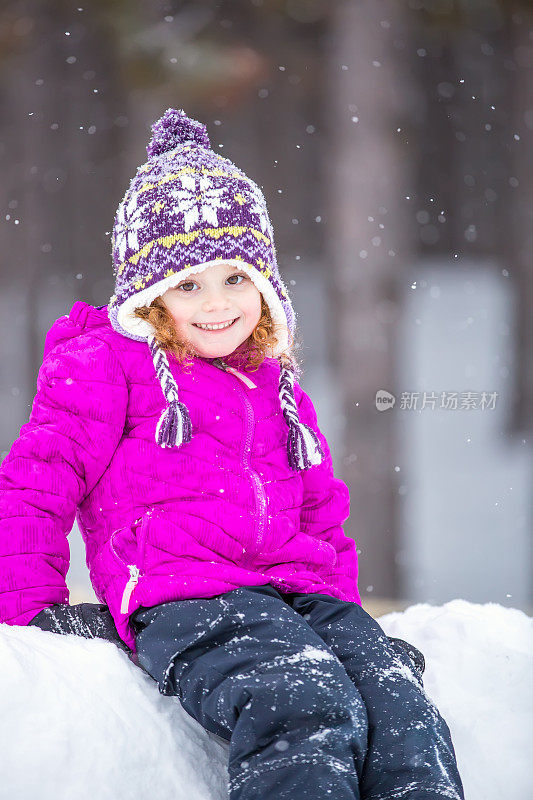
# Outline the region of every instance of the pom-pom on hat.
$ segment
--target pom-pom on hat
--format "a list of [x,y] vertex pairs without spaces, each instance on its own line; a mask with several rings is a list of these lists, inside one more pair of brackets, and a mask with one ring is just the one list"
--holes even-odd
[[[257,185],[228,159],[212,151],[205,125],[188,117],[184,111],[170,108],[151,126],[152,136],[147,147],[148,161],[139,167],[117,209],[112,234],[112,259],[116,287],[107,308],[112,327],[124,336],[148,343],[167,404],[156,430],[156,440],[161,447],[178,446],[192,437],[192,428],[187,408],[178,399],[178,389],[165,352],[156,342],[152,324],[134,315],[135,309],[147,305],[191,274],[220,263],[233,265],[247,272],[269,307],[278,343],[271,355],[278,358],[287,348],[295,327],[296,316],[278,268],[272,227],[263,194]],[[280,373],[280,400],[289,429],[288,445],[289,461],[296,471],[320,462],[323,452],[315,432],[299,421],[293,390],[294,376],[291,365],[282,359]]]

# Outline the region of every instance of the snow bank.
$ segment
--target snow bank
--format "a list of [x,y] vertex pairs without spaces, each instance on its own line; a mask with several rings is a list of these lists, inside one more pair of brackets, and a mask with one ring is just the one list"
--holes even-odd
[[[0,628],[0,754],[0,800],[108,800],[125,800],[147,796],[165,800],[227,800],[227,745],[213,739],[183,710],[177,698],[161,696],[154,681],[130,662],[125,653],[105,641],[46,633],[34,627],[15,627],[2,624]],[[525,800],[533,795],[533,782],[529,755],[533,738],[533,620],[520,611],[490,603],[483,606],[456,599],[441,606],[418,605],[378,618],[387,634],[407,639],[424,652],[426,660],[425,689],[447,720],[451,732],[468,800]]]
[[388,635],[404,638],[421,649],[427,662],[423,679],[426,692],[439,709],[450,729],[467,800],[528,800],[533,797],[533,774],[531,766],[533,731],[533,620],[521,611],[493,603],[477,604],[457,599],[440,606],[417,604],[400,613],[391,613],[379,618],[379,623]]

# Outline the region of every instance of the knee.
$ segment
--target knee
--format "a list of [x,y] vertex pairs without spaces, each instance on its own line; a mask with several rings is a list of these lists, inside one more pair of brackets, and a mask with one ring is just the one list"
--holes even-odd
[[276,671],[265,671],[264,664],[260,674],[255,675],[253,682],[245,684],[250,693],[249,709],[252,715],[271,720],[275,725],[288,728],[307,721],[313,724],[320,722],[333,726],[344,724],[348,721],[359,724],[362,719],[366,719],[366,710],[362,699],[357,689],[336,657],[330,651],[314,649],[314,658],[309,658],[310,653],[305,651],[294,655],[292,664],[279,665]]
[[350,746],[361,765],[367,748],[369,725],[367,709],[358,691],[339,662],[335,659],[321,664],[272,674],[263,674],[256,676],[257,682],[246,684],[250,695],[236,723],[238,734],[243,741],[248,741],[247,734],[253,729],[253,750],[270,747],[272,743],[275,748],[288,747],[291,742],[305,740],[317,748],[326,747],[342,741],[343,746]]

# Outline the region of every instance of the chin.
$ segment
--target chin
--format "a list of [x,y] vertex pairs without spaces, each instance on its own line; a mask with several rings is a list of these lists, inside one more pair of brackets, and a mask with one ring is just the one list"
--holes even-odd
[[227,348],[222,350],[221,348],[204,348],[196,347],[196,351],[200,357],[209,358],[225,357],[232,351],[228,351]]

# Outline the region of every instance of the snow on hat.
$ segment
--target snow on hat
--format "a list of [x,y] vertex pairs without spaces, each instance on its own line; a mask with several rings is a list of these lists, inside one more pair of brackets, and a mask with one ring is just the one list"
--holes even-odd
[[[188,408],[178,400],[178,387],[170,369],[165,351],[156,343],[154,326],[134,314],[135,309],[150,305],[153,300],[181,282],[187,275],[220,263],[233,265],[248,273],[270,310],[278,342],[273,351],[273,357],[280,357],[287,348],[295,327],[296,316],[278,269],[272,228],[263,194],[258,186],[228,159],[212,150],[205,125],[188,117],[184,111],[170,108],[151,126],[152,136],[147,148],[148,161],[139,167],[117,209],[112,234],[112,259],[116,287],[107,308],[113,329],[127,337],[148,343],[167,406],[156,428],[156,441],[162,447],[176,447],[192,438],[192,428]],[[324,454],[317,436],[310,427],[300,422],[294,395],[294,368],[284,359],[280,359],[279,395],[283,413],[289,427],[288,456],[291,467],[298,471],[320,463]]]

